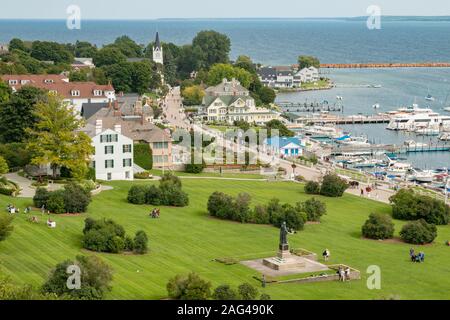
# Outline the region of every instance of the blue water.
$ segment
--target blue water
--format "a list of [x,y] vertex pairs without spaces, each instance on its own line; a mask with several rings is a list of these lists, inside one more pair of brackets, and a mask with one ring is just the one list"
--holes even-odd
[[[100,46],[113,41],[117,36],[128,35],[140,44],[147,44],[154,40],[155,33],[159,30],[162,41],[175,43],[179,45],[189,43],[199,30],[211,29],[227,34],[232,42],[232,59],[242,54],[250,55],[255,62],[275,65],[296,63],[297,57],[304,54],[317,56],[325,63],[376,62],[393,62],[450,61],[450,22],[410,21],[383,21],[381,30],[368,30],[364,21],[296,19],[285,20],[265,19],[252,20],[231,19],[227,20],[160,20],[138,21],[82,21],[82,30],[68,30],[64,21],[46,21],[0,20],[0,42],[6,42],[15,37],[27,40],[49,40],[61,42],[89,41]],[[422,106],[429,105],[436,111],[441,111],[450,90],[450,69],[409,68],[402,69],[354,70],[335,70],[326,75],[339,85],[353,85],[376,84],[383,85],[381,89],[357,88],[336,88],[332,90],[303,93],[280,94],[277,101],[334,101],[337,94],[344,97],[344,114],[370,114],[374,112],[371,106],[377,102],[382,106],[377,112],[397,109],[401,105],[409,105],[415,102]],[[405,140],[419,140],[430,139],[391,132],[384,129],[385,125],[345,127],[356,134],[366,134],[372,140],[378,143],[401,143]],[[450,167],[450,153],[413,154],[408,159],[419,167]],[[436,97],[436,101],[431,104],[423,99],[429,93]]]
[[242,54],[250,55],[256,62],[267,64],[294,64],[299,54],[317,55],[323,62],[352,62],[395,61],[406,62],[429,61],[450,61],[450,22],[392,21],[382,22],[382,30],[368,30],[365,21],[295,19],[285,20],[266,19],[250,20],[229,20],[159,20],[137,21],[82,21],[81,30],[68,30],[64,21],[42,21],[0,20],[0,42],[5,42],[14,37],[30,40],[51,40],[61,42],[74,42],[78,40],[85,40],[100,45],[112,42],[116,37],[126,34],[139,43],[147,44],[154,40],[155,31],[160,31],[162,41],[184,44],[188,44],[199,30],[212,29],[228,34],[232,42],[232,58]]

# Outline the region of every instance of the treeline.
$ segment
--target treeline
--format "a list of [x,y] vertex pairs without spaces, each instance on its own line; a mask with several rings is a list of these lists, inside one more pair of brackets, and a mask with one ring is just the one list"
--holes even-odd
[[286,222],[287,227],[294,230],[302,230],[306,221],[320,221],[321,216],[326,215],[326,205],[322,202],[314,198],[309,199],[304,202],[298,202],[294,205],[288,204],[281,204],[279,199],[274,198],[265,205],[256,205],[252,210],[250,207],[251,199],[250,195],[243,193],[239,194],[235,197],[219,192],[214,192],[208,199],[207,207],[208,213],[212,216],[222,219],[236,221],[243,223],[271,224],[279,228],[283,222]]

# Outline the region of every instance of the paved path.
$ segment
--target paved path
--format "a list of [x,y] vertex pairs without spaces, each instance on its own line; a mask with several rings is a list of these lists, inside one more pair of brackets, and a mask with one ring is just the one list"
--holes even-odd
[[21,191],[19,195],[20,197],[24,197],[31,198],[35,195],[35,190],[31,185],[31,180],[21,176],[14,172],[15,173],[11,173],[5,174],[5,177],[9,180],[14,182],[18,184]]
[[163,106],[163,110],[167,120],[176,128],[189,130],[190,126],[186,118],[186,116],[182,109],[183,107],[181,94],[180,87],[174,87],[176,88],[171,88],[169,92],[166,96],[164,100]]

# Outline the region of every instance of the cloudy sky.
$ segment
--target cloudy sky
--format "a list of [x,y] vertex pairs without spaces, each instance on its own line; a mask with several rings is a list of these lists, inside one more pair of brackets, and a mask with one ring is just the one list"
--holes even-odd
[[19,0],[12,1],[2,0],[0,7],[0,19],[27,19],[31,18],[38,19],[63,19],[67,17],[66,10],[69,5],[77,5],[81,8],[82,18],[87,19],[147,19],[170,18],[217,18],[266,17],[341,17],[362,16],[366,15],[367,6],[378,5],[382,10],[382,15],[419,15],[423,16],[438,15],[450,15],[450,4],[448,0],[316,0],[201,0],[87,0]]

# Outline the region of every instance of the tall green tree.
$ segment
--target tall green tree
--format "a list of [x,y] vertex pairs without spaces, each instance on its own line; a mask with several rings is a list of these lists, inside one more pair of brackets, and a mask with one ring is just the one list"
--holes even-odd
[[30,51],[29,50],[26,46],[25,44],[22,40],[17,38],[13,38],[10,42],[9,45],[9,49],[10,51],[15,50],[20,50],[26,52]]
[[88,161],[94,150],[91,144],[91,138],[84,133],[79,131],[85,123],[75,116],[73,108],[68,107],[59,97],[49,94],[47,102],[37,102],[34,114],[38,120],[34,128],[26,129],[30,136],[27,148],[33,153],[32,164],[39,165],[50,165],[53,171],[53,177],[56,177],[58,168],[65,167],[71,170],[73,177],[81,180],[85,177],[88,170]]
[[299,56],[298,61],[300,69],[307,68],[313,66],[316,68],[320,68],[320,63],[319,59],[313,56],[309,56],[301,55],[303,56]]
[[117,38],[116,39],[114,43],[107,46],[105,47],[111,47],[119,49],[126,57],[130,58],[141,57],[143,52],[143,48],[128,36],[124,35]]
[[7,102],[8,102],[10,97],[12,93],[12,91],[8,85],[5,82],[1,81],[0,82],[0,104]]
[[246,70],[238,67],[235,67],[229,64],[216,64],[212,66],[208,73],[207,81],[208,85],[216,85],[222,82],[222,80],[226,78],[226,79],[231,80],[234,78],[240,81],[241,85],[245,87],[245,88],[249,88],[253,81],[252,74]]
[[41,41],[34,41],[32,45],[31,52],[32,57],[41,61],[52,61],[56,64],[61,63],[71,63],[73,60],[73,54],[68,50],[66,46],[55,42]]
[[225,35],[211,30],[209,31],[203,31],[199,32],[193,40],[192,44],[193,48],[200,48],[202,53],[203,54],[200,56],[199,67],[207,69],[213,65],[219,63],[229,63],[229,55],[231,48],[231,43],[230,39]]
[[93,58],[95,55],[97,51],[97,47],[88,42],[81,41],[77,41],[75,44],[74,49],[74,53],[75,57],[89,58]]
[[114,47],[105,47],[97,51],[94,57],[94,63],[97,67],[101,67],[107,65],[111,65],[126,62],[126,58],[127,58],[118,48]]
[[26,128],[32,127],[36,124],[37,119],[33,112],[35,105],[40,101],[46,100],[46,96],[44,90],[29,86],[25,86],[12,95],[11,96],[9,101],[0,105],[0,129],[0,140],[4,143],[19,142],[24,141],[27,137]]

